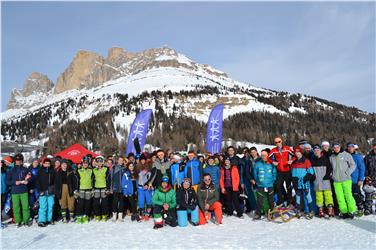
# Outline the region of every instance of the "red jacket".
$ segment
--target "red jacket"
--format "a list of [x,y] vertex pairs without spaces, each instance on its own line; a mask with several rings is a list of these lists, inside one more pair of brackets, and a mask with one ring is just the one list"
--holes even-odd
[[[233,191],[239,191],[240,178],[239,174],[238,169],[236,166],[232,166],[231,169],[231,175],[232,187]],[[224,168],[221,168],[220,186],[221,190],[223,188],[225,188],[225,184],[224,177],[225,173]]]
[[270,152],[269,155],[269,161],[271,162],[276,161],[278,162],[277,171],[280,172],[289,172],[290,170],[290,166],[288,165],[288,161],[291,160],[293,160],[294,156],[294,154],[292,150],[289,146],[284,146],[282,147],[282,151],[281,153],[278,147],[273,148]]

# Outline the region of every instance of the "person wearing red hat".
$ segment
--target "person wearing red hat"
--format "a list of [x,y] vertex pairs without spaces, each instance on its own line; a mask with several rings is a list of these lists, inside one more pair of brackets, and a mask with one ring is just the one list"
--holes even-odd
[[[269,154],[269,159],[272,164],[277,167],[277,172],[276,189],[278,198],[277,205],[283,204],[283,202],[286,207],[290,204],[292,196],[291,173],[290,166],[294,157],[294,153],[289,146],[283,146],[283,142],[281,137],[276,137],[274,140],[276,147],[271,150]],[[285,190],[285,182],[287,190]]]

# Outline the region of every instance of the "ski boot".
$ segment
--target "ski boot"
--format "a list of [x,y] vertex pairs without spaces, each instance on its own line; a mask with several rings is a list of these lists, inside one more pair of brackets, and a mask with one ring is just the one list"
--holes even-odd
[[309,220],[313,219],[314,215],[314,212],[312,211],[308,212],[310,213],[305,213],[305,217],[308,221]]
[[362,217],[364,215],[364,211],[365,210],[362,209],[358,210],[358,212],[356,214],[357,217]]
[[163,227],[163,221],[161,222],[155,222],[153,229],[159,229]]
[[47,225],[47,224],[43,222],[39,222],[41,223],[38,223],[38,227],[46,227]]
[[318,207],[318,217],[321,218],[325,217],[325,215],[323,207]]
[[115,212],[113,212],[112,221],[115,222],[116,222],[117,218],[117,213]]
[[83,222],[83,217],[81,216],[76,216],[76,223],[78,224],[82,224]]
[[94,216],[94,221],[96,222],[100,222],[101,220],[101,216]]
[[348,218],[350,219],[354,219],[355,215],[354,213],[348,213]]
[[123,213],[119,213],[118,216],[118,222],[124,222]]
[[82,218],[82,223],[88,223],[89,221],[89,219],[87,215],[84,215]]
[[329,216],[330,217],[335,217],[335,214],[334,209],[332,205],[329,205],[327,208],[327,213]]
[[68,222],[75,222],[76,221],[76,217],[75,217],[73,212],[70,212],[69,214],[69,218]]
[[257,212],[256,212],[254,216],[253,220],[260,220],[261,218],[261,214]]
[[108,215],[102,215],[101,220],[101,222],[106,222],[108,219]]

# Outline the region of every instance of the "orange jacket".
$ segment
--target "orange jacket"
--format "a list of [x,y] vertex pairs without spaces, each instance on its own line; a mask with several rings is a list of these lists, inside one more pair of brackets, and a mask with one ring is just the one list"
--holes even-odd
[[[238,169],[236,166],[232,166],[231,169],[231,175],[232,187],[233,191],[239,191],[240,178],[239,174]],[[225,182],[224,177],[225,173],[224,168],[221,168],[220,185],[220,187],[221,189],[225,187]]]

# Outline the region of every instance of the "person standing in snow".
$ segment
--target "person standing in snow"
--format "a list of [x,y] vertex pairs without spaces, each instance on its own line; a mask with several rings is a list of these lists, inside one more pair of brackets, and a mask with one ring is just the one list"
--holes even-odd
[[[292,164],[292,160],[294,156],[294,154],[290,147],[286,146],[283,146],[283,142],[281,137],[276,137],[274,140],[276,147],[271,150],[269,154],[269,159],[273,165],[277,167],[277,172],[276,189],[278,197],[277,205],[284,204],[284,206],[290,205],[292,197],[292,187],[291,183],[292,179],[290,165]],[[285,188],[286,185],[287,191]]]
[[265,150],[261,150],[261,160],[257,161],[253,169],[253,178],[256,183],[258,196],[257,197],[257,206],[254,218],[255,220],[261,219],[261,211],[264,203],[264,199],[268,199],[267,200],[269,204],[269,208],[271,211],[274,207],[274,202],[273,197],[274,193],[274,189],[273,187],[277,177],[277,171],[275,166],[268,161],[268,152]]
[[210,174],[212,181],[216,187],[219,193],[220,191],[220,169],[219,165],[215,162],[215,158],[213,156],[209,156],[206,163],[203,166],[203,174]]
[[39,170],[41,169],[41,165],[40,164],[39,159],[35,158],[36,159],[33,159],[31,164],[28,168],[31,174],[31,177],[28,183],[29,197],[30,215],[31,219],[37,218],[38,217],[38,213],[34,208],[34,204],[38,201],[39,197],[39,192],[37,188],[36,187],[36,181],[35,181]]
[[103,156],[98,156],[95,158],[96,166],[93,170],[94,182],[94,190],[93,205],[94,217],[96,222],[103,221],[108,221],[108,198],[107,196],[109,192],[109,187],[110,185],[108,176],[109,174],[108,168],[104,166],[104,160],[105,160]]
[[116,165],[114,166],[113,167],[109,177],[110,179],[110,191],[112,195],[112,221],[115,222],[118,220],[121,221],[123,220],[124,204],[124,199],[122,191],[122,177],[124,173],[126,170],[124,157],[120,156]]
[[135,168],[134,163],[130,162],[129,161],[127,168],[122,177],[122,189],[125,200],[129,202],[132,215],[131,216],[131,221],[140,221],[140,217],[137,213],[137,188],[138,174]]
[[138,176],[137,191],[139,212],[141,219],[147,221],[149,218],[151,213],[152,205],[152,191],[148,184],[148,181],[151,176],[150,163],[147,158],[145,154],[140,155],[140,161],[138,167],[137,166]]
[[311,161],[315,174],[314,186],[316,194],[316,204],[318,208],[318,216],[321,218],[325,216],[325,211],[324,204],[326,208],[326,214],[331,217],[334,217],[334,207],[331,185],[330,181],[332,174],[333,169],[328,158],[323,154],[320,146],[315,144],[313,148],[314,150],[314,155]]
[[356,168],[355,162],[350,154],[342,150],[340,143],[333,143],[333,153],[330,157],[330,161],[333,168],[333,173],[334,187],[337,200],[339,206],[340,216],[345,219],[348,218],[353,218],[356,211],[357,210],[355,201],[352,194],[352,180],[351,175]]
[[164,176],[171,176],[171,172],[170,167],[172,163],[172,162],[168,160],[165,156],[165,152],[161,149],[156,152],[156,154],[157,158],[155,160],[152,165],[151,176],[148,182],[149,187],[154,189],[158,188],[161,184],[163,175]]
[[376,183],[376,142],[373,143],[373,148],[366,156],[364,160],[365,161],[366,169],[365,176],[366,174],[367,181],[366,185],[362,186],[365,193],[365,215],[369,215],[372,214],[372,210],[373,196],[375,195]]
[[77,220],[76,220],[78,224],[86,223],[89,221],[89,217],[91,212],[91,208],[93,181],[93,171],[89,166],[90,162],[90,158],[86,156],[82,158],[82,167],[76,172],[78,172],[79,180],[79,190],[77,208]]
[[192,187],[196,192],[197,190],[199,185],[202,177],[202,166],[201,162],[197,159],[195,154],[193,151],[189,151],[191,152],[188,152],[188,158],[185,165],[184,172],[184,178],[190,178],[192,182]]

